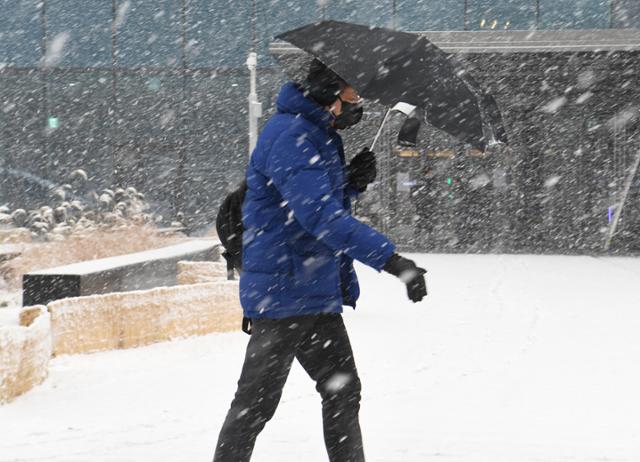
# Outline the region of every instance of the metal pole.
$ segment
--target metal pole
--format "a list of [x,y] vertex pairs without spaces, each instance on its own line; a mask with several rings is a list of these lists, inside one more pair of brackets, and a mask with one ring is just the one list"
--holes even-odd
[[468,19],[468,0],[464,0],[463,9],[463,27],[464,31],[469,30]]
[[395,111],[403,113],[405,116],[410,117],[414,115],[417,107],[407,103],[399,102],[387,111],[382,121],[371,145],[369,149],[373,151],[376,144],[382,132],[384,126],[391,113]]
[[392,29],[395,30],[397,29],[397,0],[393,0],[392,3]]
[[246,62],[246,64],[250,72],[250,91],[248,99],[249,103],[249,156],[252,153],[257,142],[258,132],[258,121],[262,114],[262,104],[258,101],[256,87],[257,54],[254,52],[250,52]]
[[256,52],[257,50],[257,17],[256,0],[252,0],[252,7],[251,30],[252,34],[251,41],[251,51]]
[[615,5],[616,1],[614,0],[610,0],[610,5],[609,12],[610,16],[609,21],[609,28],[613,28],[614,24],[614,17],[616,13],[616,7]]
[[257,78],[257,36],[256,32],[257,20],[256,1],[252,0],[252,19],[251,17],[252,31],[251,50],[249,53],[246,64],[250,72],[250,92],[248,97],[249,111],[249,156],[252,153],[257,142],[258,132],[258,121],[262,114],[262,104],[258,101],[256,80]]
[[[41,24],[43,33],[41,46],[42,48],[42,54],[40,67],[41,71],[40,76],[42,80],[44,122],[46,124],[49,116],[48,91],[48,78],[49,72],[45,62],[48,50],[48,34],[47,11],[47,1],[45,0],[41,4]],[[49,137],[44,135],[42,146],[42,154],[46,167],[45,169],[41,162],[37,163],[38,172],[40,176],[49,177],[43,173],[48,172],[48,149]]]
[[182,100],[179,121],[180,139],[178,150],[177,168],[174,189],[174,195],[175,199],[174,206],[175,215],[177,219],[180,213],[184,213],[185,205],[186,166],[187,162],[187,151],[186,116],[188,104],[187,99],[188,95],[187,86],[187,71],[188,67],[187,56],[187,19],[188,9],[187,0],[182,0],[181,5],[181,68]]
[[623,190],[622,197],[619,203],[617,204],[616,211],[613,218],[605,244],[604,249],[606,251],[608,251],[610,247],[611,241],[615,233],[616,228],[620,217],[629,191],[634,178],[637,172],[638,168],[640,164],[640,151],[638,151],[634,165],[625,183]]
[[[118,64],[117,57],[117,30],[116,26],[117,12],[117,0],[112,0],[112,13],[111,36],[111,64],[112,86],[112,101],[109,109],[110,113],[109,119],[112,124],[119,125],[118,108],[118,95],[117,91],[118,83],[118,73],[117,68]],[[109,141],[111,145],[111,150],[113,170],[112,172],[113,178],[111,184],[117,184],[121,186],[123,182],[119,156],[119,144],[115,140],[116,133],[119,133],[119,127],[110,126]]]
[[392,110],[393,109],[388,109],[390,110],[387,110],[384,117],[382,121],[371,145],[369,149],[373,151],[377,141],[382,132],[382,130]]
[[539,29],[540,17],[540,0],[536,0],[536,16],[535,29]]

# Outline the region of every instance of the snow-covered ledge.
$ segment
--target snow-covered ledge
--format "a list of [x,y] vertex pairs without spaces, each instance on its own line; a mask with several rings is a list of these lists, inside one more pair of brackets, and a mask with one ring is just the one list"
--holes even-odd
[[178,284],[193,284],[218,281],[219,280],[227,280],[227,273],[226,260],[212,262],[208,261],[180,261],[177,265],[177,276]]
[[52,302],[48,305],[51,319],[54,356],[66,354],[88,353],[96,351],[137,347],[157,342],[196,335],[237,330],[241,327],[242,311],[239,300],[238,282],[221,279],[215,282],[156,288],[147,290],[115,293],[63,299]]
[[45,306],[34,306],[21,309],[6,309],[0,310],[0,404],[8,402],[44,381],[48,374],[49,362],[52,352],[50,316]]
[[26,305],[45,304],[68,297],[78,297],[148,289],[164,286],[173,286],[177,284],[177,262],[184,260],[198,260],[215,261],[219,259],[219,241],[215,239],[195,239],[170,246],[95,260],[84,261],[64,266],[33,271],[23,276],[23,300]]

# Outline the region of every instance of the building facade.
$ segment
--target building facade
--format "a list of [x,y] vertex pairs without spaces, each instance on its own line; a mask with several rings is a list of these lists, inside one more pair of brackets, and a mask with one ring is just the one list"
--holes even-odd
[[[640,26],[640,8],[635,0],[253,0],[0,0],[0,202],[22,207],[40,202],[50,185],[64,183],[72,169],[85,168],[95,189],[130,184],[142,190],[167,220],[183,211],[193,230],[211,225],[222,195],[242,178],[248,155],[247,114],[248,74],[244,65],[248,50],[258,51],[260,68],[258,92],[265,106],[265,119],[273,111],[272,103],[283,76],[268,52],[268,45],[277,33],[325,18],[390,27],[411,31],[468,31],[467,41],[471,44],[486,33],[508,38],[518,31],[587,30],[631,30]],[[532,188],[514,188],[513,195],[525,194],[499,226],[510,239],[496,241],[491,230],[464,232],[482,228],[475,217],[487,201],[480,195],[469,195],[465,206],[454,198],[445,212],[413,189],[413,178],[398,191],[402,162],[388,155],[379,190],[362,199],[362,211],[378,208],[371,215],[406,224],[389,230],[398,241],[416,249],[466,251],[549,249],[594,251],[596,244],[572,244],[573,235],[546,245],[545,230],[554,228],[554,218],[540,218],[546,227],[529,221],[539,208],[554,201],[544,197],[547,171],[519,179],[519,170],[509,170],[508,184],[522,180]],[[553,116],[536,109],[548,99],[561,98],[567,70],[577,61],[570,56],[600,56],[595,50],[565,53],[557,59],[552,51],[515,55],[506,49],[499,56],[474,58],[474,53],[465,52],[468,62],[479,74],[503,61],[501,82],[510,82],[513,88],[501,87],[501,106],[512,129],[519,119],[528,127],[514,131],[519,166],[540,163],[538,152],[558,148],[545,130]],[[622,49],[602,68],[613,67],[611,89],[605,85],[594,93],[607,101],[607,92],[625,84],[613,78],[636,68],[636,55]],[[354,146],[366,140],[381,111],[372,107],[363,126],[347,136]],[[442,152],[460,148],[433,132],[423,145],[424,152]],[[414,218],[394,217],[394,202],[409,192]],[[580,127],[598,123],[584,111],[581,117],[559,111],[565,125]],[[457,164],[460,171],[472,168],[462,154],[455,158],[424,156],[425,169],[431,157]],[[621,104],[636,96],[631,85],[615,94]],[[422,223],[440,230],[445,222],[451,228],[432,235],[418,231]],[[446,174],[447,187],[462,188],[453,176]],[[483,75],[489,87],[497,74],[492,71]],[[611,142],[598,137],[595,144]],[[527,117],[540,113],[543,120]],[[455,190],[444,194],[455,198]]]

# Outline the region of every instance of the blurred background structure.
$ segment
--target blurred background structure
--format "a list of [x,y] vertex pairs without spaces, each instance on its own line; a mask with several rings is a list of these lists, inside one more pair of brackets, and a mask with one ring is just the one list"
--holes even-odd
[[[640,148],[638,119],[640,88],[640,3],[636,0],[65,0],[0,0],[0,205],[27,208],[38,203],[75,168],[85,169],[95,190],[114,185],[135,186],[168,223],[180,214],[193,234],[210,227],[223,196],[241,180],[247,160],[249,72],[244,63],[250,51],[258,53],[258,94],[264,108],[263,123],[273,112],[274,97],[285,78],[268,52],[275,34],[325,18],[421,32],[446,51],[459,55],[497,98],[513,145],[512,152],[483,156],[433,130],[423,130],[417,150],[396,150],[393,125],[379,151],[380,180],[358,201],[357,212],[391,235],[406,250],[465,252],[600,253],[629,170]],[[640,252],[640,177],[635,176],[610,252],[628,254]],[[348,157],[369,141],[383,110],[370,105],[362,125],[347,133]]]

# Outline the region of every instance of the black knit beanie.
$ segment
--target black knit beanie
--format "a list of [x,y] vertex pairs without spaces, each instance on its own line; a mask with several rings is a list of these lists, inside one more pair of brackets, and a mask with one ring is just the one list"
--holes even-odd
[[342,79],[319,60],[315,58],[311,63],[307,77],[303,84],[303,87],[307,95],[309,96],[319,104],[323,106],[328,106],[334,103],[338,98],[341,88]]

